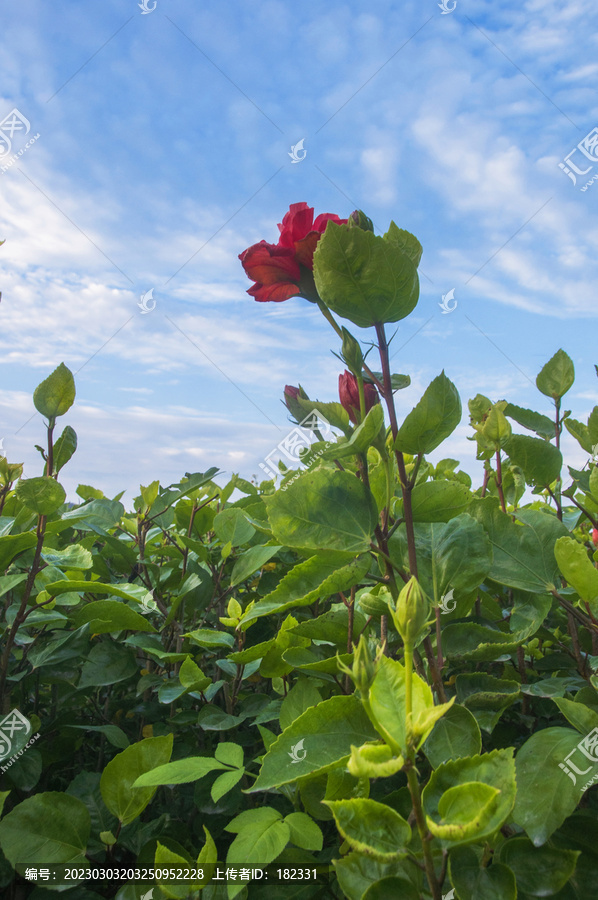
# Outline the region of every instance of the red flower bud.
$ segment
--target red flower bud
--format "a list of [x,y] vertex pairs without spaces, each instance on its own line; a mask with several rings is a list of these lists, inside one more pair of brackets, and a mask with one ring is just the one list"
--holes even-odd
[[292,386],[286,385],[284,390],[285,398],[291,397],[292,399],[296,399],[300,394],[301,392],[299,387]]
[[594,545],[598,547],[598,529],[594,528],[592,532],[592,540],[594,544]]
[[[344,374],[339,376],[339,396],[341,404],[348,413],[351,421],[355,424],[357,424],[360,413],[359,391],[356,377],[350,372],[345,370]],[[365,409],[366,414],[379,400],[378,393],[375,386],[369,383],[364,383]]]

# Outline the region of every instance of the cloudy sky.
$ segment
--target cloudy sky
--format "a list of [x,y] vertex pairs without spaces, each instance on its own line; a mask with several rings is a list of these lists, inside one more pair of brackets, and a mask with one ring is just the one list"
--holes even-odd
[[[245,293],[249,284],[236,257],[260,238],[275,242],[288,204],[305,200],[317,211],[345,216],[360,206],[384,232],[392,219],[423,243],[420,304],[399,326],[392,345],[393,371],[411,374],[412,386],[397,395],[400,416],[408,412],[442,368],[461,392],[465,411],[460,428],[431,458],[454,455],[479,484],[482,469],[468,436],[467,400],[478,392],[550,412],[533,382],[540,367],[561,346],[574,359],[578,379],[565,404],[583,420],[596,402],[598,242],[598,180],[582,190],[598,169],[591,133],[598,125],[598,13],[594,0],[507,0],[501,3],[461,0],[445,14],[436,1],[306,4],[202,0],[144,0],[147,13],[133,0],[90,2],[28,0],[4,9],[1,45],[0,135],[11,140],[0,145],[0,345],[0,439],[10,462],[25,462],[25,476],[39,475],[43,421],[32,406],[32,389],[62,361],[76,373],[77,402],[63,421],[77,430],[80,449],[60,477],[72,501],[79,482],[96,485],[110,496],[126,488],[126,502],[154,478],[168,484],[214,465],[249,478],[290,428],[281,399],[284,384],[302,384],[313,399],[337,399],[338,339],[316,309],[303,299],[260,305]],[[447,315],[438,304],[450,289],[458,306]],[[584,461],[569,438],[564,445],[568,463]],[[139,297],[152,289],[156,307],[144,314]],[[289,151],[302,139],[305,156],[294,164]],[[370,331],[352,328],[367,342]]]

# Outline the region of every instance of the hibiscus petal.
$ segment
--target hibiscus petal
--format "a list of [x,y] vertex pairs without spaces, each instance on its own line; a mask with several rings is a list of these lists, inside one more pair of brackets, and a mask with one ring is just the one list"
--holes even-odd
[[270,301],[277,302],[283,302],[291,297],[299,294],[299,289],[295,284],[287,283],[279,283],[270,285],[256,284],[252,288],[248,289],[247,293],[254,297],[255,301],[266,302]]

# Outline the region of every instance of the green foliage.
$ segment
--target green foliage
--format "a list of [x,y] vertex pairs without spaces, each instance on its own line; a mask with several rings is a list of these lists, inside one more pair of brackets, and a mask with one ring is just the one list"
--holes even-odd
[[[585,900],[598,882],[598,749],[598,579],[591,531],[598,521],[598,468],[594,459],[565,479],[559,439],[564,426],[588,455],[598,443],[598,406],[583,424],[559,407],[574,382],[573,362],[559,350],[538,374],[537,385],[550,410],[538,411],[478,395],[467,404],[483,473],[476,485],[454,459],[426,460],[462,421],[460,393],[443,371],[404,418],[384,419],[395,392],[409,383],[409,375],[392,375],[384,324],[405,318],[417,303],[421,244],[393,223],[381,238],[361,212],[349,227],[329,224],[315,251],[315,285],[349,366],[385,396],[355,428],[338,402],[311,401],[303,390],[287,405],[299,422],[314,409],[336,430],[319,438],[305,470],[286,472],[281,484],[220,478],[217,467],[183,476],[176,485],[143,484],[130,509],[92,485],[78,485],[79,504],[71,508],[57,479],[77,449],[77,435],[68,424],[54,440],[56,418],[67,413],[75,399],[74,378],[63,364],[34,391],[35,406],[47,420],[43,471],[23,480],[23,466],[0,457],[0,597],[3,603],[0,691],[4,716],[17,709],[29,724],[0,742],[0,889],[41,900],[51,892],[21,879],[27,864],[133,868],[203,867],[205,877],[184,885],[163,874],[154,886],[159,899],[264,897],[263,883],[208,884],[216,865],[321,869],[330,875],[329,896],[354,900],[437,900],[453,891],[462,900],[511,900],[545,896]],[[333,320],[334,312],[364,328],[375,324],[378,347],[366,350]],[[151,888],[132,882],[102,891],[120,900],[137,900]],[[283,894],[307,900],[321,889],[306,882]],[[77,900],[100,896],[87,884],[64,892]]]

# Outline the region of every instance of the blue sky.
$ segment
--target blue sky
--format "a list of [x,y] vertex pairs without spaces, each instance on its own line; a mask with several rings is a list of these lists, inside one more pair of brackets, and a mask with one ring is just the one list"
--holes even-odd
[[[443,367],[461,393],[465,415],[455,434],[430,458],[457,457],[478,484],[482,476],[468,424],[467,400],[478,392],[549,412],[533,381],[542,364],[561,346],[575,361],[577,380],[565,403],[582,420],[596,403],[598,234],[598,182],[579,190],[598,168],[577,150],[571,161],[590,172],[574,185],[558,165],[598,123],[598,14],[593,0],[509,2],[458,1],[453,12],[443,15],[437,2],[300,4],[161,0],[145,15],[134,0],[30,2],[4,9],[1,57],[0,120],[16,108],[31,123],[30,135],[14,134],[12,152],[0,158],[1,167],[37,133],[40,137],[0,175],[0,360],[0,436],[9,461],[25,462],[25,476],[39,475],[43,424],[32,403],[32,389],[63,360],[76,374],[77,402],[64,421],[76,429],[80,448],[60,477],[72,500],[78,483],[94,484],[110,496],[126,488],[126,501],[156,477],[165,485],[213,465],[249,478],[290,428],[281,398],[284,385],[301,383],[313,399],[337,400],[338,340],[315,308],[301,298],[274,305],[254,302],[237,255],[257,240],[277,241],[279,223],[291,202],[306,201],[317,211],[346,215],[361,206],[383,233],[392,219],[423,243],[420,304],[397,329],[392,370],[412,375],[412,386],[398,395],[399,417],[407,413]],[[581,464],[585,456],[567,436],[563,446],[569,464]],[[156,308],[144,316],[138,306],[140,295],[152,288]],[[444,316],[438,302],[452,288],[458,306]],[[303,138],[306,157],[293,165],[288,151]],[[354,328],[357,337],[371,339],[370,331]]]

